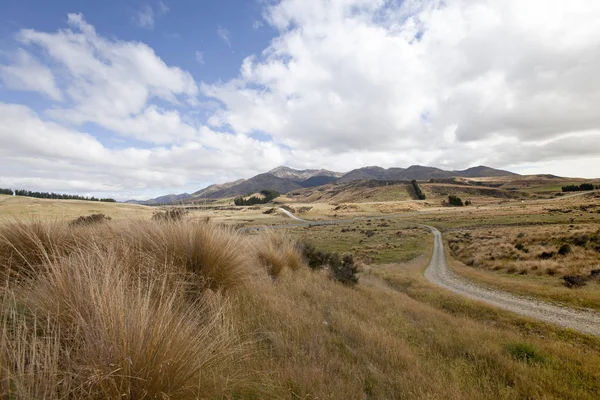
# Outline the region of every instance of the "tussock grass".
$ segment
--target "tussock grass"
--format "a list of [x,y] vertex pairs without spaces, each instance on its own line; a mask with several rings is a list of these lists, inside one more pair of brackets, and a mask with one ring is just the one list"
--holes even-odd
[[54,261],[77,248],[80,242],[74,230],[69,228],[68,225],[57,220],[45,222],[38,221],[24,222],[12,219],[0,227],[0,283],[4,284],[9,278],[18,279],[23,276],[32,276],[40,265]]
[[[25,223],[13,222],[0,226],[0,255],[4,273],[0,319],[0,394],[12,398],[227,398],[240,387],[249,386],[240,363],[250,354],[247,342],[240,335],[232,316],[230,303],[235,289],[243,290],[247,278],[268,275],[257,263],[257,256],[247,238],[230,228],[213,224],[188,222],[134,222],[78,227],[56,221]],[[273,248],[274,254],[285,260],[293,260],[293,247]]]
[[304,263],[298,244],[288,236],[272,230],[267,230],[261,234],[257,240],[253,241],[255,252],[259,263],[264,267],[271,277],[277,278],[286,267],[293,271],[298,270]]

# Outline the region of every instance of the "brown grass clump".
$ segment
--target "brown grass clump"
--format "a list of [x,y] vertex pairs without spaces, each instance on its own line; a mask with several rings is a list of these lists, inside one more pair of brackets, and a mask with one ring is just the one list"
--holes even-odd
[[214,290],[231,288],[242,283],[250,272],[247,267],[253,260],[249,253],[250,249],[242,237],[231,228],[210,223],[187,221],[162,223],[158,229],[152,222],[138,222],[129,224],[115,234],[128,245],[136,249],[155,266],[166,264],[176,267],[174,272],[187,273],[194,283],[202,287],[208,287]]
[[53,261],[67,254],[79,246],[83,240],[79,239],[72,229],[62,222],[55,220],[47,222],[35,221],[29,223],[12,220],[0,225],[0,283],[4,284],[9,278],[18,279],[24,276],[31,276],[40,265]]
[[[55,372],[74,387],[54,389],[67,391],[63,394],[96,398],[170,398],[196,398],[199,391],[204,393],[217,390],[213,386],[221,377],[231,355],[238,352],[228,324],[224,320],[222,309],[226,305],[220,297],[207,295],[193,303],[186,301],[183,290],[166,282],[169,277],[165,274],[149,279],[142,279],[127,268],[127,264],[114,254],[94,251],[77,254],[48,266],[46,271],[27,285],[16,296],[17,304],[27,309],[33,319],[31,323],[42,336],[51,337],[60,333],[56,340],[62,344],[49,359],[61,369]],[[33,375],[16,387],[26,387],[30,382],[40,380],[36,366],[28,364],[32,362],[26,355],[19,360],[25,364],[21,369],[30,369]],[[10,379],[19,381],[20,377],[16,375]],[[36,393],[36,398],[43,393]]]
[[106,222],[111,220],[111,217],[107,216],[103,214],[92,214],[87,216],[81,216],[73,220],[68,224],[71,226],[84,226],[92,224],[96,224]]
[[293,271],[297,270],[304,265],[304,261],[300,252],[298,244],[287,235],[283,235],[272,230],[264,231],[260,236],[259,239],[254,241],[254,247],[258,261],[267,271],[272,278],[277,278],[286,267]]
[[[216,398],[231,397],[245,381],[239,362],[247,355],[229,309],[230,297],[252,275],[267,274],[256,263],[257,256],[247,238],[229,228],[212,224],[183,221],[166,223],[136,222],[71,228],[65,223],[4,224],[0,228],[0,253],[5,271],[19,267],[27,272],[18,275],[19,279],[5,279],[0,294],[0,396],[11,398]],[[282,246],[276,251],[290,268],[297,268],[293,261],[293,247]],[[289,242],[281,238],[280,244]]]

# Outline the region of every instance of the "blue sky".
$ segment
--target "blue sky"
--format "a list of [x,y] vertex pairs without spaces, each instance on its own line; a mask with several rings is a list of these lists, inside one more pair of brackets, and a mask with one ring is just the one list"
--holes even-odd
[[[125,1],[113,0],[101,1],[61,0],[53,1],[5,1],[0,14],[0,41],[4,53],[20,45],[13,40],[14,34],[23,28],[49,32],[66,27],[68,13],[82,13],[89,24],[93,25],[99,34],[125,41],[138,41],[148,44],[168,65],[175,65],[187,71],[199,82],[227,81],[237,76],[243,60],[249,55],[260,54],[277,32],[263,21],[261,2],[240,0],[198,1],[191,0],[166,2]],[[39,109],[45,107],[43,100],[36,96],[30,96],[25,101]],[[18,100],[23,93],[2,91],[2,100]],[[222,35],[228,36],[229,44],[225,41]]]
[[357,0],[137,1],[30,1],[3,1],[0,10],[0,187],[46,190],[129,199],[195,191],[207,185],[249,177],[280,165],[346,171],[367,165],[406,167],[414,163],[458,170],[482,164],[523,173],[549,173],[566,176],[600,177],[600,114],[596,111],[600,100],[600,57],[600,3],[594,0],[575,0],[568,3],[558,0]]

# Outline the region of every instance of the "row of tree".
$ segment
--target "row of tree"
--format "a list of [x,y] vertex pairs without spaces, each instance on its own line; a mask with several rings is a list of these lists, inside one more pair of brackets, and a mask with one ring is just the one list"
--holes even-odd
[[600,189],[600,186],[596,185],[596,186],[590,183],[584,183],[580,185],[571,185],[563,186],[562,188],[562,192],[572,192],[583,191],[596,190]]
[[412,185],[416,195],[418,199],[423,200],[427,199],[426,198],[426,195],[423,193],[416,180],[412,180]]
[[102,202],[116,202],[116,200],[109,198],[101,198],[81,196],[77,195],[43,192],[32,191],[19,189],[13,191],[12,189],[4,189],[0,188],[0,194],[21,196],[48,199],[71,200],[99,201]]
[[263,197],[253,196],[246,199],[242,196],[234,198],[234,204],[238,206],[246,206],[258,204],[265,204],[280,196],[280,193],[274,190],[269,190],[265,189],[260,192]]

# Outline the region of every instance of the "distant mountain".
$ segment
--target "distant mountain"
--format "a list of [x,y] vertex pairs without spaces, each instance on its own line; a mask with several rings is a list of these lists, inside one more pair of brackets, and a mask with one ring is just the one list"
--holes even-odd
[[437,168],[414,165],[407,168],[393,168],[385,169],[375,166],[356,169],[349,172],[336,181],[339,183],[346,183],[358,180],[387,180],[391,181],[400,180],[422,180],[439,179],[457,177],[479,177],[502,176],[507,176],[518,175],[511,172],[492,168],[484,166],[473,167],[462,171],[447,171]]
[[471,178],[480,177],[512,176],[517,174],[484,166],[473,167],[462,171],[447,171],[437,168],[414,165],[407,168],[392,168],[386,169],[376,166],[370,166],[353,170],[347,173],[342,173],[321,169],[297,170],[284,166],[278,167],[266,173],[260,174],[248,179],[242,179],[228,183],[211,185],[192,194],[183,193],[178,195],[172,194],[145,201],[128,201],[132,203],[152,205],[169,204],[233,197],[257,192],[264,189],[276,190],[281,193],[285,193],[299,189],[320,186],[333,183],[345,183],[362,180],[390,181],[444,179],[458,177],[466,177]]
[[235,181],[222,184],[214,184],[193,193],[190,197],[197,198],[209,198],[214,193],[220,192],[242,183],[246,180],[240,179]]
[[282,178],[272,175],[269,173],[264,173],[255,176],[240,183],[218,191],[213,192],[206,196],[208,198],[221,198],[232,197],[257,192],[264,189],[276,190],[281,193],[286,193],[293,190],[304,188],[301,184],[291,180]]
[[160,205],[175,204],[183,202],[190,198],[191,195],[187,193],[183,193],[181,194],[171,194],[158,197],[157,198],[143,201],[133,200],[129,200],[125,203],[135,204],[146,205]]
[[304,187],[313,187],[320,186],[331,183],[335,182],[339,179],[338,178],[333,176],[313,176],[299,183]]
[[335,172],[323,169],[319,169],[297,170],[284,166],[280,166],[268,172],[267,173],[280,178],[287,179],[298,182],[302,181],[306,181],[308,179],[319,176],[328,177],[340,178],[344,173]]
[[486,177],[509,176],[517,176],[520,174],[513,173],[505,170],[501,170],[488,167],[484,166],[478,166],[474,167],[461,171],[452,171],[458,175],[455,176],[476,178],[477,177]]

